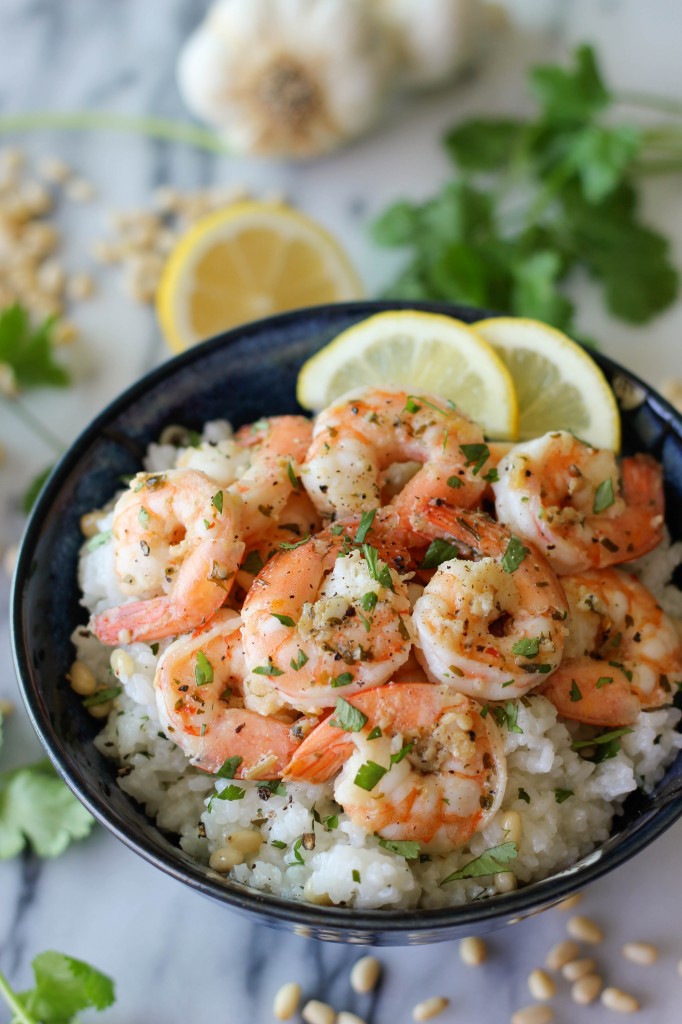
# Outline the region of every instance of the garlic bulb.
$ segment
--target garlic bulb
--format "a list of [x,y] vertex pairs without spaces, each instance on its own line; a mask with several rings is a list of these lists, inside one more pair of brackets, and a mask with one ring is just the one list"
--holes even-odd
[[429,88],[440,84],[454,77],[473,63],[479,51],[481,39],[487,18],[487,11],[478,0],[371,0],[377,15],[393,35],[398,53],[403,81],[414,88]]
[[179,89],[193,113],[215,125],[237,152],[263,156],[308,157],[327,152],[371,128],[380,114],[392,80],[394,57],[392,44],[365,0],[219,0],[183,48],[178,65]]

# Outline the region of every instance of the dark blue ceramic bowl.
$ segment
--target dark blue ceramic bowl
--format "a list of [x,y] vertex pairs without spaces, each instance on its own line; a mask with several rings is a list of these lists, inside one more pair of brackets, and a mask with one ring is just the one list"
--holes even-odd
[[[347,327],[371,314],[403,305],[385,302],[362,302],[293,312],[232,330],[166,363],[141,380],[110,405],[78,439],[53,472],[30,517],[17,569],[13,599],[13,625],[16,665],[28,712],[55,766],[89,811],[122,841],[164,871],[206,895],[269,923],[322,939],[357,943],[388,944],[425,943],[484,932],[539,911],[577,890],[641,851],[682,815],[682,755],[649,798],[638,794],[629,801],[608,842],[568,870],[504,896],[452,909],[424,911],[359,911],[343,908],[324,908],[277,898],[213,876],[183,853],[116,784],[116,766],[98,753],[91,740],[102,725],[88,716],[64,678],[74,655],[68,638],[76,623],[84,621],[76,580],[80,515],[110,499],[122,475],[137,472],[144,449],[169,422],[199,428],[206,419],[227,417],[236,425],[267,415],[298,412],[295,394],[296,375],[303,361]],[[668,522],[674,537],[682,537],[682,418],[660,396],[609,360],[597,354],[596,360],[610,379],[635,392],[623,412],[624,451],[647,451],[663,462],[667,482]],[[412,303],[406,308],[421,308],[471,321],[482,315],[471,309]]]

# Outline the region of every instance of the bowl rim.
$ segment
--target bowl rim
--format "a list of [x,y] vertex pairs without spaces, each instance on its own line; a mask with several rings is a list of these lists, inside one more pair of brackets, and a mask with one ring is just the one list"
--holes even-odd
[[[92,815],[129,848],[168,875],[198,891],[240,911],[297,928],[302,933],[334,932],[324,937],[357,936],[373,942],[382,934],[414,936],[463,927],[501,924],[547,907],[594,881],[642,851],[682,817],[682,792],[671,795],[638,832],[612,848],[601,846],[560,872],[491,899],[442,908],[405,910],[366,910],[349,907],[324,907],[263,892],[225,879],[199,863],[179,864],[174,850],[164,850],[144,833],[137,835],[112,811],[73,762],[40,702],[38,688],[34,686],[29,657],[30,644],[24,634],[22,596],[44,517],[73,470],[103,429],[148,391],[214,351],[273,329],[283,328],[309,318],[336,320],[352,316],[363,317],[389,310],[415,310],[439,313],[471,322],[498,314],[457,304],[382,300],[364,300],[303,308],[237,326],[172,357],[143,375],[104,407],[82,431],[55,465],[30,513],[21,544],[12,587],[10,613],[13,654],[18,683],[31,722],[55,769]],[[652,387],[610,357],[586,349],[602,369],[621,376],[639,390],[672,432],[682,438],[682,415]],[[168,838],[149,818],[163,840]]]

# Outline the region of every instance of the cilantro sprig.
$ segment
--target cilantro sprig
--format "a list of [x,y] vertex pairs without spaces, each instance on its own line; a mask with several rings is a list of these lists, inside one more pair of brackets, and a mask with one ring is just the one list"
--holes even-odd
[[570,66],[540,66],[529,71],[529,86],[538,106],[534,117],[522,118],[474,118],[459,123],[445,136],[444,147],[458,170],[437,195],[421,204],[403,200],[389,207],[373,225],[374,240],[380,245],[406,249],[407,266],[386,292],[393,298],[465,302],[477,306],[537,318],[569,331],[573,330],[574,304],[568,294],[573,275],[585,272],[600,285],[607,306],[614,315],[632,323],[644,323],[671,305],[678,293],[678,275],[671,262],[668,239],[640,220],[638,176],[664,167],[682,170],[679,127],[667,124],[643,128],[614,120],[613,109],[619,101],[603,81],[593,49],[583,44],[575,52]]
[[115,1000],[114,982],[109,977],[85,962],[55,951],[47,951],[38,955],[32,963],[36,985],[31,990],[19,993],[14,991],[4,975],[0,973],[0,995],[12,1012],[12,1019],[23,1024],[70,1024],[78,1019],[76,1015],[90,1007],[100,1011],[111,1006]]

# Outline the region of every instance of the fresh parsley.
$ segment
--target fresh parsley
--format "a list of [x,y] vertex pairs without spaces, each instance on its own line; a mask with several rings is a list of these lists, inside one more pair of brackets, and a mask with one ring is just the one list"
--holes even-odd
[[201,686],[208,685],[212,683],[214,679],[214,671],[210,662],[203,651],[199,650],[197,653],[194,673],[196,685]]
[[369,760],[360,766],[354,780],[354,784],[368,792],[373,790],[378,783],[384,776],[387,773],[388,769],[371,760]]
[[498,873],[511,871],[507,864],[518,857],[518,849],[515,842],[506,842],[497,846],[490,848],[441,881],[441,886],[456,880],[486,876]]
[[436,568],[444,562],[459,557],[459,552],[457,547],[453,544],[443,539],[435,539],[429,546],[419,567],[421,569],[429,569]]
[[501,563],[503,570],[508,573],[513,573],[520,565],[528,554],[530,550],[524,546],[520,539],[513,535],[511,535],[508,545],[502,558]]
[[377,843],[385,849],[408,860],[414,860],[418,858],[420,854],[420,846],[418,842],[414,841],[397,841],[380,838]]
[[348,732],[359,732],[369,720],[366,715],[343,698],[339,697],[336,702],[334,713],[334,717],[331,718],[329,724]]
[[24,1024],[75,1024],[81,1011],[91,1008],[101,1011],[112,1005],[115,1000],[114,983],[110,978],[85,962],[55,951],[47,951],[38,955],[32,962],[35,981],[35,986],[30,990],[18,993],[13,990],[4,975],[0,974],[0,995],[12,1012],[12,1020]]

